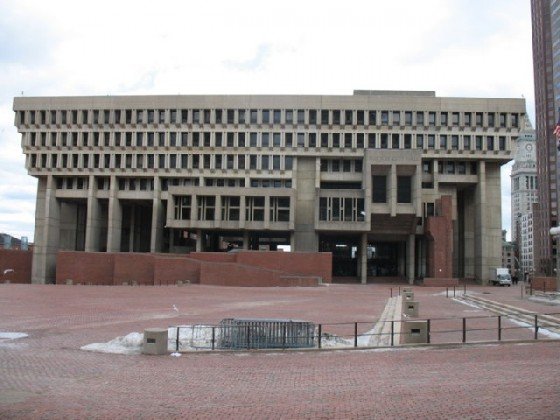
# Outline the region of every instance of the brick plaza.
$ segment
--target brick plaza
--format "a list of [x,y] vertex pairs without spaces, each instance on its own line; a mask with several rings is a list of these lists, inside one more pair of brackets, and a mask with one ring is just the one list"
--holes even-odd
[[[557,341],[547,340],[520,343],[455,345],[432,347],[366,350],[187,353],[180,357],[106,354],[82,351],[79,347],[94,342],[106,342],[116,337],[147,328],[182,324],[215,323],[226,317],[257,317],[302,319],[320,323],[364,321],[363,330],[380,317],[390,293],[390,285],[334,285],[311,288],[240,288],[194,285],[182,287],[132,287],[15,285],[0,285],[0,332],[26,332],[30,337],[0,342],[0,418],[220,418],[466,418],[556,418],[560,410],[560,347]],[[423,317],[468,316],[490,314],[447,298],[440,288],[415,288]],[[469,291],[499,301],[540,313],[560,312],[559,307],[521,299],[521,288],[472,287]],[[512,330],[507,332],[506,339],[530,339],[531,332]],[[488,336],[472,336],[472,340],[492,338]]]

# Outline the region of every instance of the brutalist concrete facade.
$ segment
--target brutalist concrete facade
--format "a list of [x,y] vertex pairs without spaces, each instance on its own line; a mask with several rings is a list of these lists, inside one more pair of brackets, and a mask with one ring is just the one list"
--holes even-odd
[[[275,250],[285,246],[295,251],[328,251],[333,253],[333,278],[348,277],[365,281],[406,279],[410,282],[421,277],[473,278],[486,283],[492,268],[501,264],[501,215],[500,166],[511,159],[514,140],[524,127],[525,101],[520,99],[439,98],[432,92],[384,91],[357,91],[348,96],[301,96],[297,95],[217,96],[56,97],[18,98],[14,99],[15,123],[21,135],[28,173],[38,178],[33,283],[53,282],[55,277],[57,251],[156,252],[224,251],[233,249]],[[444,231],[446,243],[453,243],[445,255],[428,255],[441,230],[429,231],[438,217],[450,221],[452,232]]]

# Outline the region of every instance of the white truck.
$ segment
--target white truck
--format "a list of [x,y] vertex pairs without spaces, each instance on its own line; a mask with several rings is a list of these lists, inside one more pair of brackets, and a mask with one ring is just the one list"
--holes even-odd
[[512,281],[511,276],[507,268],[500,267],[498,268],[492,268],[491,271],[490,282],[495,286],[506,286],[510,287],[512,285]]

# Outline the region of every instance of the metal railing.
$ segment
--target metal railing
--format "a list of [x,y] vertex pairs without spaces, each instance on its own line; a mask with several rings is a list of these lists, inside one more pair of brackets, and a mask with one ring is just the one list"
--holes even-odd
[[[560,312],[540,314],[536,313],[526,314],[531,316],[532,322],[519,321],[514,315],[490,315],[465,317],[415,318],[384,321],[364,321],[316,324],[305,341],[305,345],[301,345],[301,334],[295,334],[285,329],[276,338],[281,337],[281,341],[276,340],[274,345],[258,346],[262,341],[262,328],[248,325],[239,326],[209,325],[179,326],[170,327],[174,333],[170,340],[175,342],[175,351],[196,350],[219,350],[223,349],[252,350],[262,348],[273,349],[306,348],[336,348],[340,349],[396,346],[405,338],[413,334],[401,332],[402,323],[413,321],[425,322],[427,332],[425,343],[451,344],[524,340],[538,340],[550,336],[560,338]],[[231,337],[232,329],[239,328],[238,335],[241,339],[234,346],[226,347],[219,345],[225,337]],[[298,342],[300,345],[289,345]],[[368,331],[367,326],[371,327]]]

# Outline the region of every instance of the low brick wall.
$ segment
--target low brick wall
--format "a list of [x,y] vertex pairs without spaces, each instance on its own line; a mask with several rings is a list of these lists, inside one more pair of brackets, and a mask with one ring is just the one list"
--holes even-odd
[[332,283],[332,254],[327,252],[279,252],[245,251],[231,254],[237,255],[236,262],[246,265],[254,266],[308,276],[317,276],[321,277],[324,283]]
[[154,285],[176,285],[180,280],[183,284],[194,283],[199,283],[201,261],[183,257],[173,257],[157,256],[154,260]]
[[110,253],[76,252],[64,251],[66,252],[59,252],[57,256],[56,279],[56,284],[66,284],[67,280],[71,280],[72,284],[97,285],[113,285],[113,271],[115,254]]
[[430,278],[428,277],[423,279],[423,281],[422,285],[426,287],[448,287],[459,286],[459,282],[457,278]]
[[531,282],[532,288],[534,290],[547,291],[549,292],[557,290],[557,281],[556,277],[534,277]]
[[131,285],[135,282],[139,285],[154,285],[154,258],[158,258],[152,254],[132,253],[115,253],[114,258],[113,285],[121,285],[124,283]]
[[179,282],[208,284],[230,286],[257,286],[261,287],[284,286],[316,286],[322,281],[327,283],[331,282],[332,255],[328,253],[293,253],[271,252],[204,253],[178,254],[118,253],[101,253],[61,251],[57,257],[57,267],[56,280],[57,284],[65,284],[71,279],[72,284],[99,285],[174,285]]
[[[0,283],[5,283],[5,282],[26,284],[31,282],[32,258],[32,250],[26,251],[7,249],[0,249]],[[14,270],[8,272],[4,275],[5,270]]]

